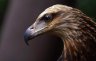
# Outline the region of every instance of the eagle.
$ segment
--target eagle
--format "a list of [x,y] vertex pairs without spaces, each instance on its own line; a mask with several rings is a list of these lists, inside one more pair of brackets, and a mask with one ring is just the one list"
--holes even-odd
[[51,33],[53,33],[62,39],[63,43],[63,48],[61,56],[59,57],[57,61],[96,61],[96,23],[89,17],[81,11],[78,9],[68,6],[60,4],[55,4],[57,5],[54,5],[46,9],[38,16],[36,20],[26,31],[24,35],[24,38],[27,45],[28,43],[28,41],[40,35],[45,34],[48,32]]

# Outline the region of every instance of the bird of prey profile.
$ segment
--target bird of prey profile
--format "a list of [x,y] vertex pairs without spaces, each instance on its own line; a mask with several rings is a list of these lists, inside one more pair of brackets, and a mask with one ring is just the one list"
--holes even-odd
[[24,36],[25,40],[25,41],[28,45],[28,41],[31,39],[32,39],[37,36],[42,34],[46,34],[47,32],[51,32],[55,34],[62,39],[64,47],[61,55],[58,59],[58,61],[96,61],[96,24],[91,18],[87,16],[79,10],[78,9],[67,6],[65,5],[57,4],[55,5],[54,5],[46,9],[39,15],[34,24],[29,27],[26,31]]

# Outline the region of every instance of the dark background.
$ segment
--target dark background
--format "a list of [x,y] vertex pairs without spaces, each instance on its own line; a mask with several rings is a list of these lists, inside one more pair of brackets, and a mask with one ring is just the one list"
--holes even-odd
[[26,29],[34,22],[36,18],[43,10],[52,5],[57,4],[62,4],[70,6],[75,7],[81,10],[86,14],[91,17],[95,20],[96,16],[96,1],[94,0],[0,0],[0,61],[56,61],[59,56],[62,49],[62,47],[63,45],[61,40],[57,37],[53,35],[47,34],[40,36],[30,41],[29,46],[27,46],[24,42],[24,40],[23,35]]

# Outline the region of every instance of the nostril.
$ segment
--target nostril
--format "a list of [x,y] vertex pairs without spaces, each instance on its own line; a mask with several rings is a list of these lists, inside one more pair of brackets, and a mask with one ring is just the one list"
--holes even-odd
[[34,29],[33,25],[30,29]]

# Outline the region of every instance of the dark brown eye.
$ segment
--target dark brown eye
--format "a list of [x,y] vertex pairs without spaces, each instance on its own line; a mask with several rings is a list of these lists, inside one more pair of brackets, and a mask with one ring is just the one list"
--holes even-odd
[[42,20],[46,21],[54,19],[53,18],[52,14],[45,14],[42,19]]

